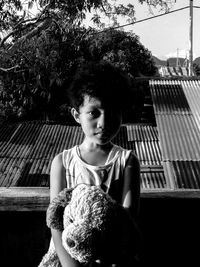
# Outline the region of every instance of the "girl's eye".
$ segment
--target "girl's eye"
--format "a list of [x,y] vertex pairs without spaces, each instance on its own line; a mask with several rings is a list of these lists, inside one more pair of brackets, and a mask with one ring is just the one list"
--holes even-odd
[[96,110],[92,111],[90,111],[89,114],[91,117],[96,118],[100,115],[100,111]]

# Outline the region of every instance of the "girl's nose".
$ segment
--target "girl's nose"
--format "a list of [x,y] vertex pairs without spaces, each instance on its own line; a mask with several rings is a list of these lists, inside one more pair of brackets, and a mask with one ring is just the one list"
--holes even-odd
[[103,129],[104,129],[105,125],[105,114],[102,113],[98,119],[97,127]]

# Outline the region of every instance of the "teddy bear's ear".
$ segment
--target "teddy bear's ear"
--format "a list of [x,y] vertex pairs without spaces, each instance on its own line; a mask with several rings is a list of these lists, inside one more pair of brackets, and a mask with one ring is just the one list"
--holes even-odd
[[64,227],[63,226],[63,219],[64,208],[62,206],[58,206],[50,205],[49,206],[47,210],[46,221],[48,227],[51,228],[56,229],[60,231],[63,231]]
[[49,205],[47,210],[46,217],[46,222],[48,227],[51,228],[61,231],[64,229],[63,222],[63,216],[65,207],[68,205],[71,199],[71,197],[73,189],[64,189],[59,193],[57,197],[55,197]]

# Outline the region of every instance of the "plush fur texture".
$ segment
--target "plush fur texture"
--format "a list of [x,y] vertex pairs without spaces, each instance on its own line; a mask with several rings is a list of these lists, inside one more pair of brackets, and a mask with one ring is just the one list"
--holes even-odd
[[[72,189],[64,189],[50,204],[47,211],[47,223],[48,227],[62,231],[62,242],[65,249],[71,256],[73,258],[81,263],[88,263],[94,260],[100,259],[107,262],[120,261],[120,258],[127,257],[127,252],[130,252],[130,241],[132,241],[134,233],[133,234],[134,225],[128,214],[124,208],[116,203],[113,199],[98,186],[91,186],[82,184]],[[59,260],[57,256],[52,239],[48,251],[40,263],[39,267],[61,267]]]

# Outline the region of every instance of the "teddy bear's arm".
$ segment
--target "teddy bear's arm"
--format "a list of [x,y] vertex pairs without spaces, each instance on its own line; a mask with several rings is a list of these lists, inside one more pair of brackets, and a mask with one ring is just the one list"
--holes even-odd
[[58,195],[58,196],[53,199],[49,205],[47,210],[46,217],[46,222],[48,227],[62,231],[63,229],[63,215],[64,209],[68,204],[71,199],[71,197],[72,189],[63,189]]

